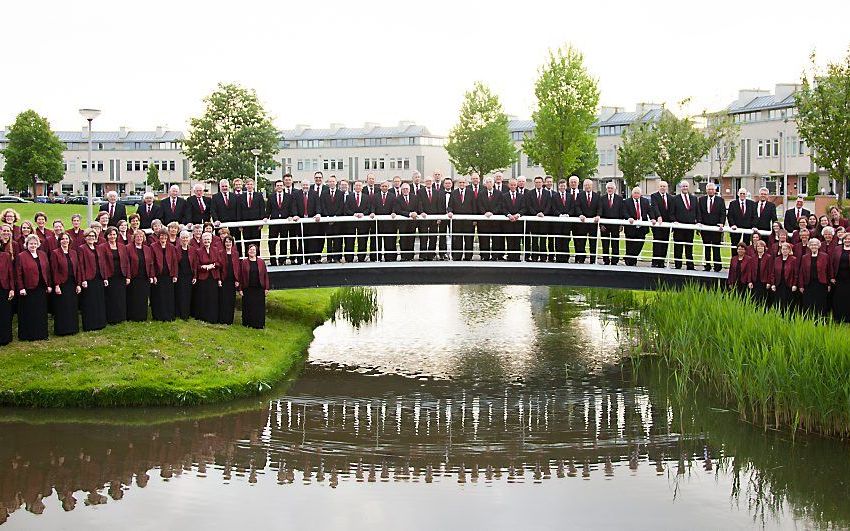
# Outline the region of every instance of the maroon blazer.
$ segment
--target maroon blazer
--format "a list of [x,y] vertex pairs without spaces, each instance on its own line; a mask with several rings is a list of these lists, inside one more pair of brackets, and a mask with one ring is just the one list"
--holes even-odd
[[759,268],[759,261],[757,255],[752,257],[752,266],[751,281],[756,282],[759,278],[761,283],[768,285],[773,285],[773,267],[774,263],[771,255],[765,253],[762,258],[761,263]]
[[190,240],[190,244],[189,244],[191,248],[198,249],[202,247],[202,241],[196,240],[193,236]]
[[[28,250],[16,256],[16,271],[15,284],[18,289],[35,289],[39,283],[39,270],[34,259]],[[47,287],[52,287],[50,280],[50,265],[47,254],[39,249],[37,252],[41,266],[41,277]]]
[[11,255],[7,252],[2,252],[0,255],[0,290],[4,291],[15,290],[15,263],[12,259]]
[[[51,271],[55,287],[66,282],[69,277],[68,265],[65,255],[61,249],[54,249],[51,253]],[[69,247],[68,253],[71,260],[72,272],[77,283],[80,284],[78,255],[75,249]]]
[[221,265],[220,280],[226,280],[233,278],[236,283],[240,283],[241,273],[240,259],[238,250],[234,244],[231,250],[231,254],[228,256],[224,250],[220,250]]
[[834,278],[837,274],[838,270],[842,252],[844,248],[838,246],[833,248],[830,255],[831,261],[831,266]]
[[809,254],[810,252],[807,245],[804,247],[801,241],[799,241],[794,244],[793,249],[793,253],[795,257],[799,260],[804,256]]
[[[258,270],[260,283],[264,290],[270,289],[270,282],[265,262],[258,256],[256,260],[258,266]],[[247,257],[241,260],[239,279],[244,279],[244,281],[240,283],[240,288],[244,288],[248,280],[250,272],[250,261]]]
[[38,236],[42,246],[49,245],[49,240],[55,240],[55,237],[52,231],[47,229],[47,228],[43,231],[36,226],[34,226],[34,233]]
[[158,242],[150,246],[154,259],[156,277],[164,271],[166,264],[171,278],[176,278],[179,265],[180,255],[176,246],[167,243],[164,249]]
[[[199,280],[206,280],[211,277],[216,280],[220,280],[220,272],[223,260],[216,249],[211,245],[208,253],[201,245],[193,251],[196,256],[196,262],[193,268],[195,273],[195,277]],[[200,267],[209,264],[215,264],[216,268],[210,271]]]
[[[154,255],[151,247],[143,244],[142,249],[144,255],[146,272],[144,273],[148,278],[152,278],[156,276],[156,267]],[[126,245],[126,250],[128,258],[130,277],[131,278],[135,277],[140,265],[136,248],[134,244]]]
[[15,256],[23,250],[23,248],[19,242],[13,238],[9,240],[8,244],[4,244],[0,243],[0,252],[8,253],[7,245],[11,244],[12,251]]
[[[816,264],[818,281],[823,284],[829,284],[834,278],[832,271],[832,262],[829,256],[819,251]],[[802,288],[808,285],[811,273],[811,255],[805,255],[799,262],[799,275],[798,286]]]
[[[78,283],[82,283],[84,281],[89,281],[94,279],[97,269],[97,249],[92,250],[86,244],[77,249],[78,265],[78,272],[79,274],[77,278]],[[103,273],[101,269],[101,277]]]
[[[108,279],[114,274],[112,252],[107,242],[97,246],[97,254],[103,278]],[[130,278],[130,266],[125,246],[118,242],[117,249],[119,256],[119,263],[121,271],[121,275],[126,278]]]
[[75,232],[73,228],[65,230],[66,232],[71,238],[71,247],[75,249],[80,246],[85,245],[85,231],[81,227],[79,231]]
[[[785,286],[793,287],[798,285],[798,259],[792,255],[788,256],[785,266],[785,273],[783,278]],[[772,284],[777,284],[782,274],[782,256],[774,258],[773,271],[773,280]]]
[[728,271],[727,285],[731,288],[741,285],[745,286],[752,282],[753,270],[753,259],[749,256],[745,255],[744,259],[739,261],[736,253],[736,255],[732,257]]
[[22,235],[21,229],[19,225],[12,225],[12,238],[16,241],[20,240]]

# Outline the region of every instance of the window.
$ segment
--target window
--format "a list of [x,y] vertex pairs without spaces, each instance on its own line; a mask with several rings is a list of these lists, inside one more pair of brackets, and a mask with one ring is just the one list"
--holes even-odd
[[771,156],[775,157],[779,156],[779,139],[774,137],[773,142],[773,155]]
[[777,181],[778,181],[775,177],[771,176],[764,176],[762,179],[762,186],[768,189],[769,195],[778,195],[777,190]]
[[404,166],[403,170],[409,170],[410,168],[410,159],[408,158],[404,158],[403,160]]
[[383,170],[385,169],[385,160],[384,158],[380,158],[379,160],[378,158],[378,169]]
[[127,161],[126,162],[126,171],[133,171],[133,162],[129,160]]
[[63,184],[65,183],[61,184],[61,192],[64,194],[68,195],[73,193],[73,184]]
[[133,161],[134,167],[134,171],[141,171],[141,161],[137,160],[135,161]]
[[104,165],[103,161],[93,161],[93,169],[96,171],[100,172],[104,171]]
[[143,161],[142,162],[142,171],[147,171],[148,169],[148,162],[149,161],[145,160]]
[[172,160],[173,161],[169,161],[169,171],[175,171],[176,169],[176,161]]
[[806,175],[801,174],[797,176],[797,181],[798,193],[804,195],[808,195],[807,184],[808,186],[808,180]]
[[97,150],[103,150],[104,148],[104,144],[102,143],[97,143]]
[[764,141],[762,140],[758,140],[757,154],[757,158],[763,158],[765,155],[765,150]]
[[298,171],[303,171],[304,169],[304,163],[303,159],[298,159],[296,165]]
[[524,137],[524,133],[521,131],[513,131],[512,133],[511,131],[511,136],[512,140],[517,141],[522,141]]
[[343,170],[344,168],[343,159],[338,159],[337,162],[337,169],[339,170]]

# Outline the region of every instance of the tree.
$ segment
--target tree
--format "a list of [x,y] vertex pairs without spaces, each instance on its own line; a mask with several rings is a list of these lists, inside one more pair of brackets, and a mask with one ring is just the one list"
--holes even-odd
[[206,108],[202,117],[190,118],[190,132],[183,144],[184,151],[193,164],[193,177],[198,180],[205,180],[234,179],[238,177],[254,176],[254,156],[251,149],[261,149],[258,161],[258,172],[262,182],[258,183],[258,188],[264,187],[266,183],[262,175],[277,166],[274,157],[278,150],[279,134],[254,91],[235,84],[220,83],[216,91],[205,98]]
[[530,158],[540,163],[547,173],[559,180],[579,171],[593,173],[589,168],[590,161],[596,166],[596,153],[595,136],[591,128],[596,118],[596,112],[599,100],[599,92],[596,80],[591,77],[585,69],[583,55],[570,45],[553,53],[550,49],[548,62],[540,68],[540,75],[535,85],[537,104],[532,116],[535,123],[534,134],[524,139],[523,148]]
[[26,110],[18,115],[7,136],[8,142],[3,154],[5,161],[2,177],[8,189],[20,191],[32,188],[35,195],[35,184],[38,179],[51,185],[60,182],[64,176],[63,153],[66,145],[52,132],[48,121],[33,110]]
[[841,63],[828,63],[825,73],[817,68],[815,54],[811,54],[811,71],[802,75],[802,89],[796,93],[797,116],[796,121],[800,137],[805,140],[811,151],[812,158],[816,165],[827,170],[831,178],[835,179],[838,185],[839,202],[844,196],[845,181],[850,175],[850,51]]
[[617,159],[618,165],[623,174],[623,178],[628,191],[637,185],[648,175],[653,173],[657,156],[657,139],[651,124],[641,121],[637,121],[625,128],[621,136],[622,144],[617,153]]
[[146,178],[146,184],[152,191],[156,191],[162,188],[162,184],[159,178],[159,170],[156,164],[151,163],[148,167]]
[[712,135],[708,135],[696,128],[694,121],[689,117],[679,118],[669,111],[664,111],[655,126],[654,133],[657,144],[654,171],[658,177],[673,185],[684,177],[710,150],[716,139]]
[[516,151],[508,129],[508,119],[497,96],[491,92],[487,86],[480,82],[476,82],[472,90],[465,93],[458,123],[450,130],[446,146],[452,165],[462,173],[475,172],[483,176],[495,170],[508,167],[516,158]]

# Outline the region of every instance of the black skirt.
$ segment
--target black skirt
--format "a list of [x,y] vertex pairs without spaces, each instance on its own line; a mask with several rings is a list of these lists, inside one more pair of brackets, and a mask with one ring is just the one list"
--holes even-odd
[[153,319],[159,321],[173,321],[175,318],[175,288],[170,275],[167,274],[157,277],[157,284],[151,287],[151,311]]
[[13,302],[8,300],[8,290],[0,290],[0,345],[8,345],[12,340],[12,320],[14,311]]
[[27,295],[18,298],[18,339],[28,341],[48,339],[48,301],[46,288],[43,284],[33,289],[27,290]]
[[242,312],[242,325],[248,327],[259,329],[264,328],[265,322],[265,290],[261,287],[243,287]]
[[218,322],[222,324],[232,324],[234,319],[236,293],[235,282],[233,278],[222,281],[222,286],[219,291],[219,305]]
[[109,278],[109,286],[105,288],[106,311],[107,322],[110,324],[118,324],[127,320],[126,278],[118,271]]
[[773,294],[773,305],[779,310],[784,313],[792,310],[795,306],[795,301],[796,297],[795,294],[787,285],[783,284],[784,285],[777,286],[776,290]]
[[827,286],[818,282],[811,282],[805,287],[805,291],[802,295],[802,310],[816,316],[822,316],[827,314],[828,307],[828,291]]
[[217,280],[211,277],[204,280],[198,280],[194,286],[193,293],[193,304],[195,308],[194,318],[210,323],[218,323],[219,308],[218,293],[219,289]]
[[76,283],[73,277],[69,276],[68,280],[60,286],[61,294],[54,297],[54,334],[58,336],[75,334],[79,332],[79,304],[76,292]]
[[751,291],[752,295],[752,299],[754,303],[762,305],[766,304],[768,297],[768,291],[765,284],[760,282],[753,282],[753,288]]
[[98,271],[93,279],[87,282],[87,288],[83,288],[80,298],[80,308],[82,315],[82,327],[84,331],[90,331],[103,329],[106,325],[105,289],[103,284],[103,280]]
[[176,316],[184,320],[189,318],[191,314],[192,286],[192,274],[178,274],[178,279],[174,286],[175,312]]
[[833,317],[836,321],[844,323],[850,322],[850,282],[839,280],[832,289],[832,307]]
[[135,276],[126,289],[127,313],[127,320],[138,322],[146,321],[148,316],[148,306],[151,290],[150,282],[148,278],[144,276]]

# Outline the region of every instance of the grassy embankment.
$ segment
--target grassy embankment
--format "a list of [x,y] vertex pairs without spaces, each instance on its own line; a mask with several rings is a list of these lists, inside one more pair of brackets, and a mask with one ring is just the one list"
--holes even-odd
[[783,427],[845,438],[850,437],[850,328],[827,320],[817,320],[798,314],[784,315],[775,310],[763,311],[730,292],[700,287],[688,287],[681,290],[661,290],[653,297],[646,300],[641,312],[643,324],[640,328],[645,346],[661,355],[672,369],[678,386],[682,388],[700,386],[720,396],[746,420],[768,427]]
[[[55,337],[39,342],[15,342],[0,349],[0,405],[43,407],[77,407],[185,405],[217,402],[256,395],[268,390],[296,366],[312,338],[312,329],[331,316],[333,288],[271,292],[267,300],[267,321],[265,330],[248,329],[238,325],[211,325],[193,320],[170,323],[126,323],[68,337]],[[236,323],[241,319],[237,311]]]

